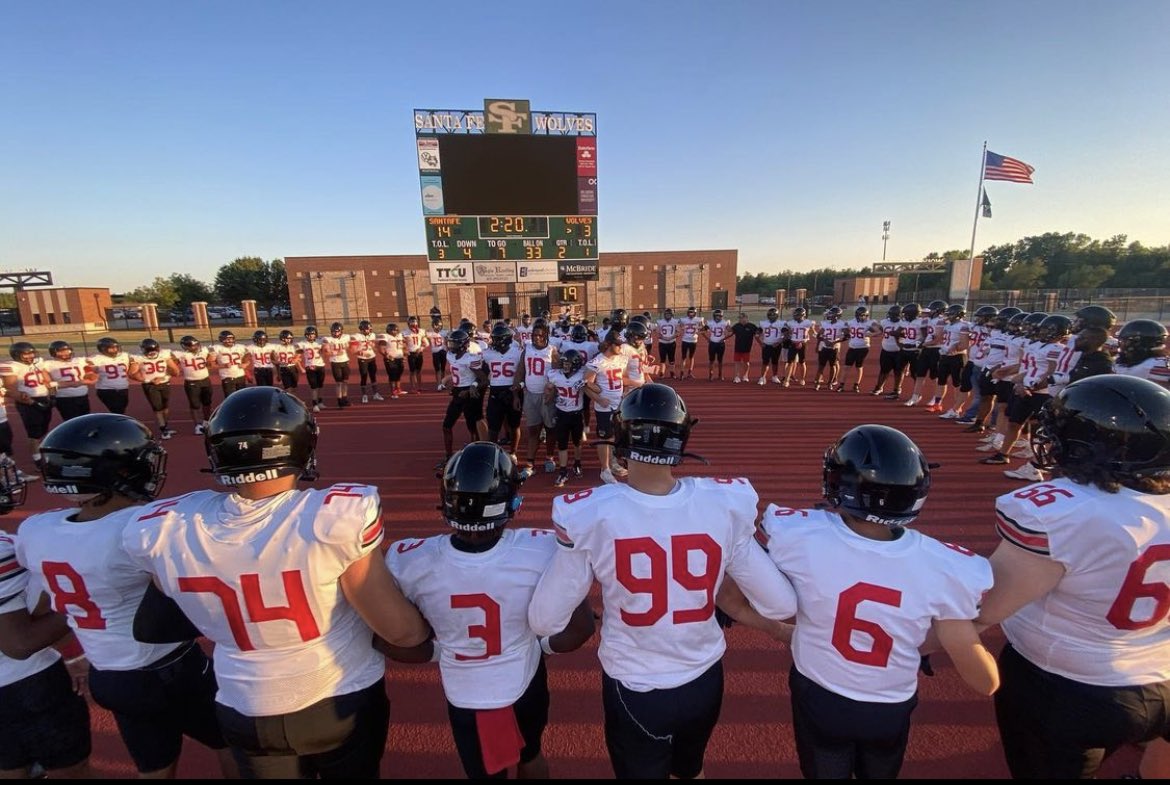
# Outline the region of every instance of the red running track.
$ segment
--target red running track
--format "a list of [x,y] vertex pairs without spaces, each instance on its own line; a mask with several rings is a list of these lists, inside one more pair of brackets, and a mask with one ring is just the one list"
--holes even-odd
[[[749,477],[764,504],[810,506],[820,500],[821,458],[826,446],[851,426],[874,421],[903,430],[921,446],[930,461],[940,463],[919,526],[923,532],[988,555],[998,543],[993,526],[995,497],[1023,484],[1003,477],[1002,468],[977,464],[976,437],[935,416],[864,394],[815,392],[811,386],[784,389],[776,385],[732,384],[729,363],[727,381],[707,383],[705,367],[695,369],[700,380],[675,382],[693,414],[701,418],[688,449],[711,460],[711,468],[687,463],[681,472]],[[388,541],[442,532],[433,467],[442,454],[440,422],[448,397],[431,386],[424,394],[321,412],[320,486],[347,480],[375,484],[381,489]],[[793,741],[786,676],[791,661],[788,649],[738,626],[728,632],[724,709],[707,754],[708,778],[799,778]],[[990,700],[976,695],[962,684],[944,657],[935,655],[935,678],[920,677],[920,695],[902,777],[941,779],[1006,777]],[[436,665],[390,665],[388,676],[392,724],[382,771],[389,778],[461,778],[462,774],[449,731]],[[555,777],[611,778],[603,741],[596,637],[583,650],[550,660],[551,716],[544,747]],[[179,408],[172,422],[181,434],[165,444],[170,457],[167,496],[209,486],[201,438],[196,437],[179,387],[171,399]],[[94,706],[94,765],[98,777],[133,777],[132,767],[108,713]],[[524,486],[524,505],[515,525],[548,528],[553,475],[538,474]],[[219,776],[215,758],[197,743],[187,743],[178,774],[187,778]],[[5,528],[13,529],[25,515],[56,505],[34,484],[27,506],[5,519]],[[1100,777],[1136,771],[1136,752],[1127,749],[1106,763]],[[568,492],[599,484],[595,450],[585,450],[586,476],[565,486]],[[134,390],[131,414],[153,423],[142,397]],[[995,629],[984,637],[997,653],[1003,639]],[[862,390],[872,389],[876,368],[869,367]],[[459,423],[456,439],[466,439],[466,429]],[[20,456],[21,425],[14,424]],[[335,401],[329,384],[327,402]]]

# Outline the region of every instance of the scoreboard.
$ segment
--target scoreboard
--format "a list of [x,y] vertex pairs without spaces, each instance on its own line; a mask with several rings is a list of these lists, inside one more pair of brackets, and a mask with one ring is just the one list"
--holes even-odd
[[532,111],[525,100],[487,99],[483,111],[415,109],[414,116],[427,251],[432,283],[511,283],[597,280],[598,241],[597,217],[596,118],[594,114]]

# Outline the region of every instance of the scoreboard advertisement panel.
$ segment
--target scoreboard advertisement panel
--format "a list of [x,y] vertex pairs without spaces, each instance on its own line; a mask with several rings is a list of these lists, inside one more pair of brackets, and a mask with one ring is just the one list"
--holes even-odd
[[531,111],[526,100],[487,99],[483,111],[415,109],[414,119],[428,259],[433,283],[506,283],[597,280],[598,256],[597,215],[596,115],[586,113]]

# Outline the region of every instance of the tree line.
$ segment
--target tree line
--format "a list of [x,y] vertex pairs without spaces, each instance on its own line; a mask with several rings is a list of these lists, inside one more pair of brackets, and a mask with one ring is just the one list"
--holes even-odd
[[188,308],[192,302],[204,301],[213,303],[236,304],[246,299],[255,299],[259,309],[269,310],[275,305],[288,304],[288,290],[286,269],[282,259],[266,261],[258,257],[240,257],[220,267],[212,284],[208,284],[186,273],[174,273],[168,276],[156,277],[151,284],[139,287],[122,295],[123,303],[156,303],[160,310]]
[[[1170,288],[1170,245],[1149,248],[1138,242],[1128,242],[1127,235],[1117,235],[1103,241],[1094,239],[1085,234],[1049,232],[1041,235],[1025,237],[1013,243],[992,246],[983,251],[983,290],[1138,288]],[[820,268],[809,271],[782,271],[775,273],[746,273],[738,277],[737,292],[771,295],[778,289],[807,289],[810,297],[833,294],[833,279],[870,274],[872,267],[858,268]],[[904,291],[946,288],[945,273],[905,273],[900,276],[899,289]],[[924,259],[967,259],[968,251],[952,250],[941,254],[931,252]]]

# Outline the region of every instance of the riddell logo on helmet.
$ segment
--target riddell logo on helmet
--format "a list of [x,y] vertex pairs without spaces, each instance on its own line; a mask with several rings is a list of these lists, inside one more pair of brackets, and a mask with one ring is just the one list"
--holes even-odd
[[45,486],[46,493],[55,494],[76,494],[80,493],[76,485],[54,485],[50,484]]
[[890,526],[900,525],[905,522],[905,518],[883,518],[872,513],[865,516],[865,521]]
[[256,482],[278,479],[280,475],[276,469],[269,469],[262,472],[250,472],[233,475],[219,475],[218,479],[221,484],[230,485],[239,485]]
[[662,465],[674,465],[678,463],[678,456],[646,454],[631,450],[629,454],[629,459],[640,462]]

